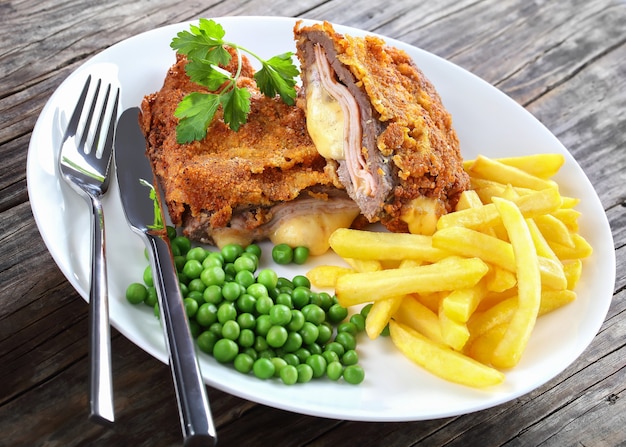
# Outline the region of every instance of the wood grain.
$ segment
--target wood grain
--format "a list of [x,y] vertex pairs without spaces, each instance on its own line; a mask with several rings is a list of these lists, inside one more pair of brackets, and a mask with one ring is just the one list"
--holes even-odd
[[113,427],[103,427],[87,421],[87,306],[58,269],[40,237],[30,209],[26,180],[26,160],[31,131],[46,101],[65,78],[84,61],[113,44],[156,27],[203,17],[235,15],[275,15],[322,19],[379,33],[417,46],[452,61],[493,84],[531,112],[570,150],[593,184],[607,213],[613,234],[617,264],[616,290],[606,319],[592,343],[571,366],[543,386],[511,402],[468,415],[429,421],[394,423],[362,423],[305,416],[257,404],[208,388],[221,446],[325,446],[334,444],[368,446],[451,446],[480,445],[611,446],[626,445],[626,187],[626,2],[615,0],[566,1],[470,0],[427,2],[398,1],[388,2],[329,0],[254,2],[244,0],[169,2],[163,0],[115,1],[0,0],[0,80],[0,364],[0,445],[57,446],[88,445],[181,446],[180,429],[169,368],[135,346],[117,331],[113,330],[114,375],[117,421]]

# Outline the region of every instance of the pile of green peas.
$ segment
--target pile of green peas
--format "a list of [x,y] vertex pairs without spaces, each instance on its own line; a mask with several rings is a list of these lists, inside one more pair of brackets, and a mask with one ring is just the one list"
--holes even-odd
[[[190,328],[200,350],[211,355],[220,363],[232,365],[236,371],[263,379],[277,378],[287,385],[309,382],[313,379],[326,377],[334,381],[342,379],[347,383],[358,384],[364,380],[364,370],[359,364],[359,357],[356,349],[358,333],[364,331],[369,305],[348,318],[348,310],[338,303],[336,297],[324,292],[314,292],[307,276],[297,275],[290,279],[279,277],[274,270],[267,268],[258,270],[261,248],[254,243],[246,247],[236,244],[229,244],[214,252],[199,246],[193,248],[189,238],[178,236],[173,228],[167,227]],[[133,304],[143,303],[154,308],[155,316],[159,316],[158,304],[149,264],[144,271],[143,281],[130,284],[126,291],[126,299]]]

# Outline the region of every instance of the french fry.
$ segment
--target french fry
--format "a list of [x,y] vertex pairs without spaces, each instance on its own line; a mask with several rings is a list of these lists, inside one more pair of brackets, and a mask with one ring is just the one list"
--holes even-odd
[[383,269],[381,261],[372,259],[364,260],[362,259],[350,258],[347,257],[343,260],[357,272],[370,272],[379,271]]
[[[524,171],[529,174],[545,179],[549,179],[557,173],[565,162],[563,154],[549,153],[537,154],[515,157],[496,158],[495,160],[506,165],[515,167]],[[475,160],[468,160],[463,162],[466,172]]]
[[410,234],[378,232],[341,228],[333,232],[329,240],[330,247],[341,257],[365,260],[397,260],[412,259],[430,262],[436,262],[450,255],[450,252],[432,247],[431,237],[418,234]]
[[506,322],[492,327],[467,344],[464,351],[472,358],[486,365],[490,365],[493,353],[503,337],[507,329],[508,325]]
[[521,212],[514,203],[504,199],[494,198],[494,202],[509,236],[515,255],[518,280],[518,305],[509,325],[502,339],[494,351],[492,358],[492,364],[499,368],[511,368],[518,363],[527,344],[538,314],[541,298],[541,277],[538,260],[530,232]]
[[504,269],[498,266],[492,265],[489,272],[486,277],[487,290],[491,292],[503,292],[512,288],[517,284],[517,279],[515,274],[509,270]]
[[[478,231],[462,227],[449,227],[437,231],[432,237],[433,246],[444,249],[462,256],[480,258],[486,262],[513,272],[518,271],[512,244],[500,239]],[[557,289],[565,288],[567,282],[561,265],[556,261],[539,256],[538,261],[542,280],[545,284]]]
[[538,312],[538,316],[544,315],[572,302],[576,299],[576,293],[571,290],[542,290],[540,308]]
[[574,244],[574,247],[569,247],[555,242],[549,241],[548,242],[550,246],[559,259],[563,260],[569,260],[586,258],[592,254],[593,250],[590,244],[578,233],[574,233],[572,236],[572,240]]
[[533,219],[541,232],[547,241],[554,241],[554,242],[565,246],[571,248],[575,247],[570,231],[564,223],[555,217],[549,214],[544,214],[546,215],[537,216]]
[[396,312],[402,302],[404,297],[400,296],[377,301],[373,303],[367,316],[365,323],[365,329],[368,336],[372,340],[378,337],[389,322],[391,318]]
[[551,215],[558,219],[567,227],[570,232],[575,233],[579,231],[578,219],[582,213],[576,210],[571,208],[566,208],[563,204],[561,208],[553,212]]
[[393,320],[389,322],[391,338],[396,347],[408,358],[428,371],[443,379],[471,387],[483,388],[499,384],[504,380],[504,374],[497,370],[489,367],[444,345],[436,343],[417,332]]
[[307,272],[306,276],[315,287],[324,288],[334,288],[337,278],[347,273],[352,273],[355,271],[351,268],[331,265],[320,265],[314,267]]
[[[463,226],[472,229],[476,229],[492,227],[502,221],[493,203],[486,204],[481,207],[467,209],[456,212],[443,215],[438,219],[437,226],[438,230],[449,227]],[[558,191],[553,188],[546,188],[546,189],[523,195],[514,201],[522,213],[524,217],[531,218],[539,215],[551,213],[560,208],[562,201],[561,197]]]
[[461,323],[466,323],[475,310],[486,293],[486,286],[484,281],[480,281],[477,285],[471,288],[454,290],[442,299],[440,305],[440,309],[445,313],[447,317]]
[[481,260],[477,258],[460,258],[450,257],[436,263],[411,268],[384,270],[374,272],[345,274],[337,279],[335,290],[339,303],[345,307],[413,293],[425,293],[471,287],[475,285],[488,271],[488,266]]
[[505,184],[510,184],[514,186],[536,190],[540,190],[548,188],[554,188],[558,190],[558,185],[554,181],[544,179],[529,173],[517,167],[506,164],[494,159],[479,155],[467,169],[469,175],[498,182]]
[[422,334],[430,339],[439,343],[443,343],[442,335],[438,317],[436,313],[422,304],[418,298],[414,296],[406,296],[401,302],[393,318],[397,321],[405,325]]
[[474,189],[472,189],[463,191],[458,201],[455,209],[458,211],[470,208],[479,207],[483,205],[481,199],[477,193]]
[[582,259],[574,259],[569,261],[565,261],[563,264],[564,271],[567,281],[567,290],[574,290],[582,274]]
[[460,322],[448,316],[441,305],[438,312],[439,323],[441,328],[441,333],[445,344],[458,351],[462,350],[463,347],[469,338],[469,331],[466,324],[464,322]]

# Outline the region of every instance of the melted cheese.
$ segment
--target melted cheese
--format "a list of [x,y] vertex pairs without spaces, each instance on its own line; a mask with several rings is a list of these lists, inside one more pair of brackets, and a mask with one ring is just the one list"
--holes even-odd
[[445,208],[441,202],[442,201],[422,196],[412,200],[402,208],[401,220],[407,223],[409,228],[410,233],[415,234],[431,235],[435,232],[438,219],[441,215],[445,213]]
[[270,236],[270,240],[275,244],[285,243],[293,247],[298,246],[308,246],[311,255],[320,255],[326,252],[329,247],[329,237],[336,229],[350,227],[353,221],[360,212],[357,210],[347,210],[339,212],[299,215],[284,221]]
[[307,130],[317,150],[323,157],[338,160],[344,159],[344,118],[340,103],[335,99],[326,91],[318,80],[320,78],[311,74],[309,77],[310,80],[306,92],[306,102]]

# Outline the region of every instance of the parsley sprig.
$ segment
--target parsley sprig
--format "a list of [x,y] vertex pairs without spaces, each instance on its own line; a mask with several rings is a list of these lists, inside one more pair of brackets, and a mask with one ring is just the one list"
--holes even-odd
[[[260,61],[262,68],[254,73],[254,78],[259,89],[266,96],[273,97],[278,94],[286,104],[293,105],[296,97],[295,84],[299,72],[292,60],[293,52],[286,52],[266,60],[246,48],[224,39],[225,29],[213,20],[199,19],[199,26],[191,25],[189,31],[180,31],[171,43],[171,47],[179,53],[187,56],[186,73],[192,81],[208,88],[212,93],[193,92],[185,96],[178,105],[174,115],[180,120],[177,129],[177,142],[182,144],[205,138],[208,127],[219,107],[223,108],[223,118],[232,130],[237,131],[241,125],[245,123],[250,110],[250,92],[246,87],[237,87],[237,81],[241,74],[242,64],[242,51]],[[232,55],[226,50],[226,46],[235,50],[238,60],[237,71],[232,74],[221,68],[231,61]]]

